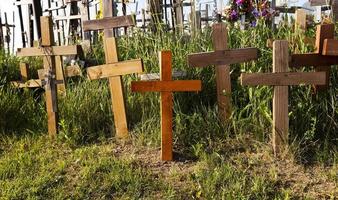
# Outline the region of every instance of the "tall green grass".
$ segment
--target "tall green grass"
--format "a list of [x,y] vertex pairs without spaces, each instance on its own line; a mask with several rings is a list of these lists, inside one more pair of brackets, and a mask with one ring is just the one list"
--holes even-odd
[[[296,33],[287,25],[283,25],[274,31],[263,23],[259,23],[258,26],[244,31],[235,26],[229,25],[228,48],[258,47],[260,51],[259,61],[242,64],[236,64],[231,66],[233,112],[231,120],[224,122],[219,121],[217,117],[215,75],[214,67],[200,69],[188,67],[186,58],[189,53],[198,52],[212,51],[211,30],[207,29],[193,38],[187,35],[174,34],[160,29],[156,33],[144,32],[135,28],[132,37],[122,37],[118,39],[119,59],[124,60],[136,58],[143,58],[146,72],[159,72],[158,57],[158,50],[171,50],[173,54],[173,69],[188,71],[187,79],[199,79],[203,81],[203,90],[198,93],[174,93],[174,139],[176,151],[182,151],[192,156],[196,145],[206,150],[212,146],[215,141],[246,134],[254,135],[258,140],[269,141],[271,131],[272,111],[272,87],[242,87],[239,83],[238,78],[242,72],[272,72],[272,50],[266,47],[267,38],[280,39],[286,39],[290,41],[290,52],[312,52],[313,47],[302,42],[305,36],[314,37],[314,30],[310,29],[304,34]],[[325,92],[313,95],[310,86],[298,86],[290,87],[290,144],[297,144],[300,160],[307,161],[315,160],[332,163],[337,151],[336,145],[338,128],[337,83],[338,79],[337,74],[338,68],[332,67],[331,88]],[[107,80],[102,80],[90,82],[84,78],[69,80],[69,85],[66,96],[59,99],[60,121],[61,131],[60,138],[74,145],[81,145],[108,139],[114,135],[114,125],[109,90]],[[18,59],[14,57],[8,57],[1,54],[0,72],[7,75],[1,77],[0,96],[0,134],[4,136],[15,133],[19,135],[46,132],[46,118],[44,108],[44,98],[39,91],[21,91],[12,88],[7,84],[9,80],[18,79]],[[137,75],[123,76],[129,127],[135,144],[150,145],[160,145],[160,121],[159,94],[153,93],[140,94],[130,92],[130,82],[137,79]],[[104,57],[102,43],[94,44],[93,51],[86,55],[86,59],[91,65],[104,63]],[[38,66],[41,60],[29,60],[33,65]]]

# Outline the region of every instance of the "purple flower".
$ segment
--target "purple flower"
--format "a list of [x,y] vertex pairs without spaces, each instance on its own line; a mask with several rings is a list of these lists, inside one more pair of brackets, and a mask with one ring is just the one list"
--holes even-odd
[[256,27],[257,24],[256,21],[252,21],[251,23],[251,27]]
[[236,11],[234,10],[233,9],[230,15],[231,20],[237,20],[238,19],[238,15]]
[[261,15],[264,17],[268,15],[268,11],[265,9],[263,10]]
[[242,6],[244,2],[244,0],[236,0],[237,7],[238,6]]
[[259,13],[257,9],[255,8],[252,12],[252,13],[255,18],[259,17]]

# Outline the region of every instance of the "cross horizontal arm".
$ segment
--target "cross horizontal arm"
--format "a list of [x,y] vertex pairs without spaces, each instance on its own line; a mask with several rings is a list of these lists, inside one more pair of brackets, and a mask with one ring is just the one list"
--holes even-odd
[[42,83],[42,81],[38,79],[31,79],[33,80],[29,80],[25,82],[16,81],[12,81],[11,84],[14,86],[12,87],[21,88],[38,88],[43,86]]
[[[69,66],[65,68],[64,72],[64,76],[66,77],[70,77],[79,76],[81,75],[81,68],[77,65],[72,65],[74,66]],[[44,79],[45,75],[47,70],[45,69],[39,69],[38,71],[38,75],[39,79]]]
[[304,67],[308,67],[312,66],[316,67],[321,66],[327,66],[334,65],[338,64],[338,56],[326,56],[315,53],[311,53],[307,54],[293,54],[291,57],[290,64],[289,62],[290,67],[297,68]]
[[108,17],[106,18],[96,20],[92,20],[84,21],[83,23],[83,27],[84,31],[91,31],[107,29],[118,28],[123,27],[134,26],[135,24],[135,16],[133,15],[128,15],[126,16],[121,16],[109,18]]
[[133,81],[131,84],[131,88],[133,92],[146,92],[150,91],[155,92],[174,92],[195,91],[200,91],[202,86],[201,81],[197,80],[178,80],[174,81]]
[[79,45],[75,45],[71,46],[64,46],[44,47],[40,47],[22,48],[18,48],[17,51],[17,55],[18,57],[37,56],[46,56],[50,55],[55,56],[77,55],[78,54],[81,52],[81,46]]
[[90,80],[112,77],[113,76],[117,76],[130,74],[135,73],[142,73],[143,71],[143,64],[142,59],[136,59],[134,60],[119,62],[108,64],[97,66],[91,67],[87,69],[87,73]]
[[241,80],[241,84],[244,86],[259,86],[257,85],[281,86],[296,85],[305,84],[324,85],[325,83],[326,77],[326,73],[324,72],[282,72],[278,73],[242,73],[240,78]]
[[225,65],[239,63],[246,62],[257,59],[258,57],[258,49],[256,48],[243,48],[245,49],[225,50],[212,52],[200,53],[192,54],[188,55],[188,60],[189,66],[200,67],[206,67],[212,65]]
[[324,55],[331,56],[338,56],[338,40],[332,39],[325,39],[324,41],[322,54]]

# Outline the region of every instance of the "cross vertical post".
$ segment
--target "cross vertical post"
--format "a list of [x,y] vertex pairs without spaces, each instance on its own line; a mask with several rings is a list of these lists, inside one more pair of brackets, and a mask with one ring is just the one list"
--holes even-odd
[[326,76],[326,72],[288,72],[288,67],[289,65],[288,60],[289,56],[288,49],[288,41],[278,40],[273,42],[273,73],[254,73],[250,74],[244,73],[241,74],[241,84],[245,86],[258,86],[263,85],[274,86],[273,103],[273,111],[272,134],[272,142],[274,153],[276,156],[280,153],[284,146],[287,146],[288,142],[289,127],[288,108],[288,85],[298,85],[302,84],[311,85],[309,84],[323,85],[325,84]]
[[[277,153],[281,144],[285,144],[288,139],[288,129],[289,125],[288,110],[288,86],[275,86],[274,90],[273,101],[273,121],[272,144],[275,150]],[[288,50],[288,41],[275,41],[273,44],[273,72],[275,73],[288,72],[288,57],[289,59]]]
[[130,89],[134,92],[160,92],[161,94],[161,133],[161,160],[165,161],[169,161],[173,160],[173,124],[172,120],[173,114],[173,99],[172,92],[197,91],[201,90],[201,80],[172,80],[172,55],[170,51],[162,51],[159,53],[160,59],[160,81],[133,81]]
[[[43,59],[44,68],[49,71],[48,72],[48,82],[50,83],[47,83],[45,88],[46,102],[47,109],[48,125],[48,131],[50,135],[50,136],[55,137],[58,132],[58,124],[57,126],[58,121],[57,98],[57,86],[55,80],[56,69],[55,60],[55,56],[50,55],[46,55]],[[51,17],[43,16],[40,18],[41,24],[41,30],[42,37],[41,44],[43,48],[47,48],[52,46],[54,42],[52,24]]]
[[217,103],[218,103],[219,117],[224,121],[228,120],[231,115],[231,85],[230,68],[230,64],[240,63],[243,62],[247,62],[258,58],[258,48],[233,49],[233,50],[227,48],[227,29],[225,23],[217,23],[212,26],[212,36],[214,48],[214,52],[195,53],[188,55],[188,60],[189,66],[196,67],[206,67],[211,65],[215,65],[216,71]]

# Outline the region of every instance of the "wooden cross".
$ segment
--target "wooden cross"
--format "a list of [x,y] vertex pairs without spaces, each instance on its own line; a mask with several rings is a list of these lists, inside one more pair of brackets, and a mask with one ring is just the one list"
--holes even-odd
[[286,145],[288,141],[288,130],[289,126],[288,109],[288,85],[312,84],[321,85],[325,84],[326,76],[326,72],[288,72],[288,60],[289,56],[288,51],[288,41],[279,40],[274,42],[273,47],[273,73],[265,73],[241,74],[241,84],[245,86],[252,86],[265,85],[274,86],[273,105],[272,144],[276,156],[281,149],[281,145],[282,146]]
[[165,161],[169,161],[173,160],[173,155],[172,151],[173,147],[172,140],[173,136],[172,131],[172,127],[173,125],[172,120],[173,112],[172,114],[173,104],[173,96],[172,92],[195,91],[201,91],[201,81],[197,80],[172,80],[172,55],[170,51],[159,51],[160,63],[160,81],[144,81],[132,82],[132,92],[146,92],[150,91],[155,92],[161,92],[161,150],[161,159]]
[[[314,53],[302,54],[295,54],[291,55],[290,67],[292,68],[307,67],[311,66],[315,67],[315,71],[323,71],[327,74],[326,78],[326,82],[324,85],[316,86],[314,87],[316,92],[319,91],[325,90],[329,87],[330,71],[330,66],[338,64],[338,55],[330,55],[326,53],[328,51],[327,48],[335,48],[334,44],[330,42],[325,42],[326,39],[330,39],[326,41],[333,41],[334,37],[334,24],[326,24],[324,25],[318,25],[316,35],[316,42],[315,44],[316,50]],[[328,50],[331,52],[333,50]],[[326,48],[324,52],[324,48]]]
[[225,23],[217,23],[212,26],[212,35],[214,48],[214,52],[199,53],[193,54],[188,55],[188,61],[190,66],[199,67],[206,67],[212,65],[216,65],[216,74],[217,96],[218,105],[219,113],[221,119],[225,120],[229,118],[231,114],[231,86],[230,69],[229,65],[236,63],[247,62],[258,58],[258,48],[253,48],[237,49],[231,50],[227,49],[227,29]]
[[36,82],[40,81],[40,85],[45,85],[46,101],[48,120],[48,131],[51,136],[55,136],[58,132],[57,94],[57,81],[60,78],[65,79],[62,77],[57,76],[64,73],[62,67],[57,66],[57,58],[66,55],[76,55],[80,46],[52,46],[54,43],[53,31],[51,17],[47,16],[40,17],[42,33],[41,42],[41,47],[23,48],[17,50],[17,56],[21,57],[32,56],[43,56],[43,60],[44,68],[47,72],[46,79],[43,84],[40,79]]
[[143,73],[143,64],[142,59],[133,60],[120,62],[118,60],[118,54],[116,42],[115,38],[111,37],[111,33],[110,29],[115,28],[123,27],[134,26],[134,19],[132,15],[127,16],[117,17],[107,17],[112,14],[109,10],[104,13],[105,18],[97,20],[84,21],[84,30],[87,31],[100,30],[105,29],[104,48],[106,64],[98,66],[88,68],[87,71],[88,77],[92,80],[97,79],[108,78],[112,99],[112,107],[114,115],[114,119],[116,130],[116,136],[119,138],[128,138],[128,132],[127,123],[123,90],[122,75],[125,75],[135,73]]

